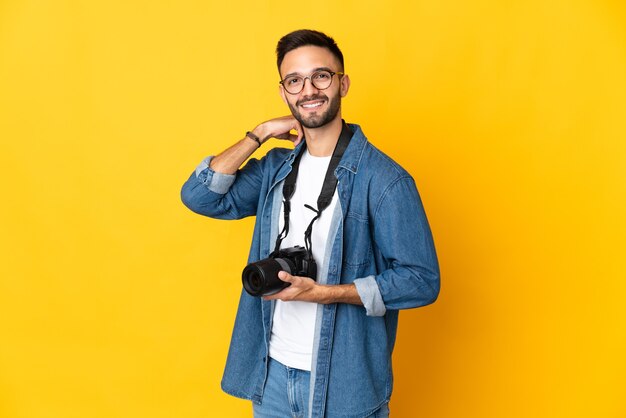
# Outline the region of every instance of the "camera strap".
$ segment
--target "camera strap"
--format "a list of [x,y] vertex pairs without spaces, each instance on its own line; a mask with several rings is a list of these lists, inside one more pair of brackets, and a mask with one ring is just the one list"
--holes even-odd
[[[353,133],[346,123],[343,121],[342,130],[334,150],[325,175],[323,186],[317,201],[317,209],[305,204],[306,207],[317,214],[311,221],[305,232],[305,245],[309,259],[312,259],[311,238],[313,224],[321,215],[322,211],[328,207],[332,200],[338,181],[334,173],[349,143]],[[291,171],[286,178],[283,187],[284,225],[283,229],[277,238],[275,248],[273,254],[278,254],[282,241],[288,234],[289,228],[290,201],[295,191],[296,183],[300,161],[304,151],[301,151],[294,161]]]

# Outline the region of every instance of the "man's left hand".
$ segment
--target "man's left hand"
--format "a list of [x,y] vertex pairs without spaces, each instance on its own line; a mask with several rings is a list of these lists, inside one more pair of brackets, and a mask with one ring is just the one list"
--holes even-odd
[[315,281],[307,277],[294,276],[284,271],[278,272],[278,278],[283,281],[291,283],[290,286],[275,294],[263,297],[264,300],[273,300],[278,299],[284,301],[304,301],[309,302],[324,303],[322,300],[322,286],[318,285]]
[[301,301],[324,304],[337,303],[345,303],[357,305],[363,305],[356,288],[354,284],[322,285],[307,277],[293,276],[284,271],[278,272],[278,278],[283,281],[291,283],[290,286],[275,294],[263,297],[264,300]]

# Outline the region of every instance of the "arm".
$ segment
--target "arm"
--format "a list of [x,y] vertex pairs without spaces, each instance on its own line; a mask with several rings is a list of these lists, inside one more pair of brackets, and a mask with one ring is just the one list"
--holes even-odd
[[279,299],[285,301],[304,301],[324,304],[339,303],[345,303],[357,305],[364,305],[354,284],[332,285],[321,285],[307,277],[293,276],[284,271],[280,271],[278,276],[281,280],[292,283],[290,286],[273,295],[264,297],[265,300]]
[[[233,175],[241,165],[259,146],[255,140],[247,136],[235,144],[218,155],[211,160],[210,167],[216,172]],[[258,137],[262,143],[266,142],[269,138],[287,139],[292,141],[296,146],[302,140],[302,129],[298,121],[291,116],[287,116],[267,121],[257,126],[252,133]],[[299,133],[296,135],[290,134],[290,130],[295,130]]]
[[378,274],[358,279],[354,282],[363,297],[368,316],[381,316],[389,309],[397,310],[413,308],[428,305],[437,299],[440,288],[440,275],[437,257],[431,232],[422,203],[413,179],[409,175],[398,179],[387,188],[380,199],[374,212],[373,231],[377,251],[384,261],[387,268]]
[[[243,168],[239,168],[259,146],[256,141],[246,136],[242,139],[215,157],[209,157],[202,162],[183,186],[181,193],[181,199],[186,206],[193,211],[200,214],[220,219],[238,219],[255,214],[259,196],[258,195],[262,182],[263,160],[251,159]],[[290,140],[297,144],[302,140],[302,130],[299,123],[290,116],[270,120],[258,125],[252,132],[264,142],[273,137]],[[298,131],[297,135],[289,134],[292,129]]]
[[375,210],[374,223],[374,238],[377,247],[389,267],[379,274],[357,279],[353,284],[343,285],[320,285],[308,278],[292,276],[283,271],[278,277],[293,284],[280,292],[264,299],[297,300],[326,304],[331,303],[346,303],[365,306],[368,316],[381,316],[389,309],[404,309],[427,305],[435,301],[439,292],[439,269],[432,236],[421,201],[413,180],[409,177],[404,177],[391,184],[381,198]]

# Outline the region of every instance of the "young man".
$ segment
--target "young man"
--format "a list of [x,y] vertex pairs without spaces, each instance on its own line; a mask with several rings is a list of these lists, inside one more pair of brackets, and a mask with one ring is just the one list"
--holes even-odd
[[[358,125],[343,123],[340,100],[349,92],[350,79],[344,72],[343,56],[333,39],[318,31],[300,30],[284,36],[277,45],[280,94],[293,114],[263,122],[225,151],[202,162],[182,188],[182,200],[193,212],[220,219],[236,219],[256,215],[256,223],[248,262],[253,263],[271,256],[274,250],[303,245],[318,265],[314,279],[280,272],[277,277],[289,286],[273,294],[258,298],[242,291],[222,385],[224,391],[235,396],[253,400],[254,417],[386,417],[392,389],[391,355],[396,335],[399,310],[427,305],[435,301],[439,291],[439,269],[431,233],[414,181],[407,172],[369,143]],[[291,140],[296,149],[273,148],[260,160],[252,159],[240,168],[253,152],[270,138]],[[284,195],[284,188],[294,192]]]

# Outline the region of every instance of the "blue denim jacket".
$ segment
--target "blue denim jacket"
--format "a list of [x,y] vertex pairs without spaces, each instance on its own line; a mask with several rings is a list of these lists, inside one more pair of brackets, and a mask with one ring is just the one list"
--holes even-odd
[[[369,143],[359,126],[350,124],[354,134],[336,170],[338,202],[331,224],[325,260],[321,263],[319,282],[329,284],[354,283],[365,306],[345,304],[318,305],[312,361],[310,407],[311,417],[367,417],[390,399],[393,382],[391,364],[391,356],[396,336],[399,310],[424,306],[435,301],[439,292],[439,269],[432,236],[420,198],[412,177],[401,167]],[[268,257],[273,248],[278,231],[283,182],[303,144],[299,144],[295,149],[274,148],[259,160],[251,159],[234,175],[219,174],[209,168],[211,156],[204,160],[184,185],[181,193],[184,204],[194,212],[219,219],[237,219],[257,215],[248,263]],[[256,402],[261,402],[267,371],[267,361],[274,303],[250,296],[242,290],[221,388],[229,394]]]

